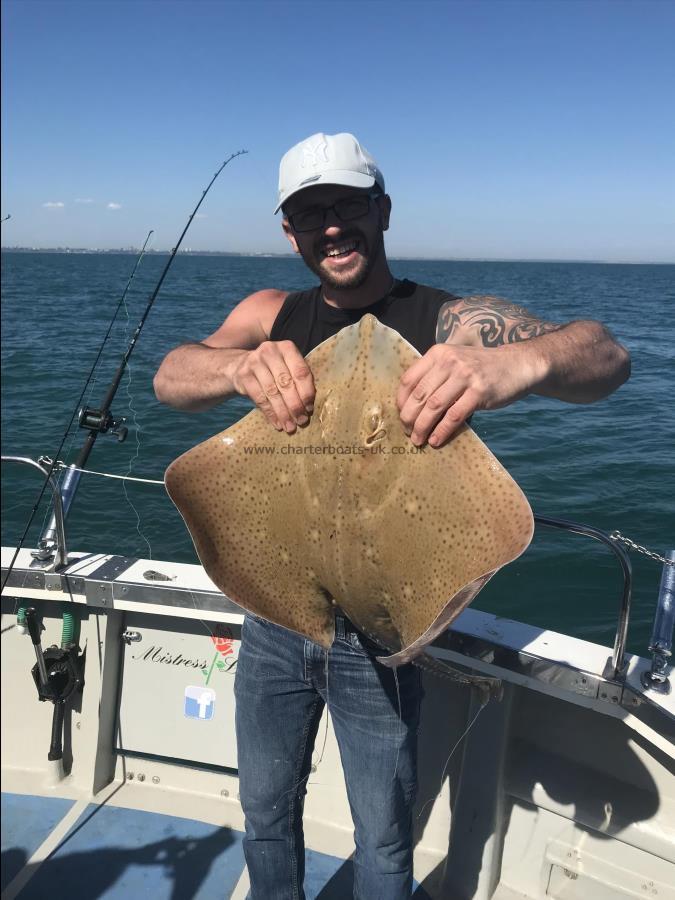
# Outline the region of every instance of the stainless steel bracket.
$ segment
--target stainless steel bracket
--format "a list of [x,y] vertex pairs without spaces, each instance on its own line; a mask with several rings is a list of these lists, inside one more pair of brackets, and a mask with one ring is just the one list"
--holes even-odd
[[64,568],[68,562],[62,499],[60,490],[51,473],[53,467],[48,468],[46,462],[41,459],[37,461],[28,457],[8,456],[2,455],[0,459],[4,462],[13,462],[28,465],[39,470],[44,477],[52,492],[54,508],[54,527],[55,541],[41,540],[35,555],[36,560],[41,560],[43,570],[48,567],[54,570]]

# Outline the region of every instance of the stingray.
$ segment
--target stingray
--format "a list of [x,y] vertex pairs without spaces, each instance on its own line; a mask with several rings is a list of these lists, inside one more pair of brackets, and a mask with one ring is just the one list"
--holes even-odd
[[[290,435],[274,430],[259,410],[180,456],[165,472],[166,489],[185,521],[204,569],[219,589],[245,610],[329,648],[335,638],[334,617],[338,607],[358,629],[389,653],[377,659],[390,667],[427,657],[424,649],[445,630],[496,572],[527,549],[533,533],[533,515],[523,491],[467,424],[444,446],[416,448],[405,433],[395,401],[400,376],[420,354],[395,331],[368,314],[316,347],[306,358],[316,384],[315,408],[308,425]],[[494,680],[457,674],[460,680],[493,689]]]

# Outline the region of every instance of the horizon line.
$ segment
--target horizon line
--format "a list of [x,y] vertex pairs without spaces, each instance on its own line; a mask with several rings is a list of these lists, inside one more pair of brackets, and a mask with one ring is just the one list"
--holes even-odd
[[[455,257],[392,255],[387,258],[392,261],[447,262],[512,262],[535,263],[562,263],[620,265],[675,265],[675,260],[621,260],[586,258],[534,257]],[[0,246],[0,252],[80,254],[121,254],[130,255],[140,253],[140,248],[131,247],[99,248],[53,246],[45,247],[15,246]],[[178,251],[177,255],[212,256],[221,256],[251,258],[279,258],[296,259],[298,254],[258,251],[232,251],[197,249],[188,248]],[[145,251],[145,254],[169,255],[173,250],[153,248]]]

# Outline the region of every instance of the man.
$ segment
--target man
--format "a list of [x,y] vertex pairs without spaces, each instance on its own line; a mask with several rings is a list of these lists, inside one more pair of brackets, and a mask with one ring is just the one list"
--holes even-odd
[[[158,399],[183,410],[204,410],[238,393],[250,397],[275,429],[291,433],[307,424],[313,412],[314,382],[304,358],[313,347],[369,312],[398,331],[423,354],[402,377],[396,396],[402,422],[414,445],[442,446],[475,410],[498,408],[533,393],[581,404],[611,394],[629,375],[629,355],[598,322],[580,321],[562,325],[541,321],[521,308],[491,297],[463,298],[392,277],[382,240],[389,223],[391,204],[378,165],[353,136],[316,134],[291,149],[281,161],[278,206],[283,212],[282,227],[292,247],[320,281],[317,287],[297,294],[268,288],[244,298],[216,331],[202,342],[180,346],[166,356],[154,380]],[[377,649],[342,615],[336,615],[336,639],[329,653],[294,633],[247,615],[236,677],[240,794],[246,818],[245,850],[253,899],[303,898],[304,852],[302,817],[304,790],[320,715],[327,699],[340,749],[355,826],[354,894],[364,900],[409,898],[412,884],[412,810],[416,787],[416,737],[421,690],[418,670],[408,665],[397,669],[398,686],[391,672],[374,660]]]

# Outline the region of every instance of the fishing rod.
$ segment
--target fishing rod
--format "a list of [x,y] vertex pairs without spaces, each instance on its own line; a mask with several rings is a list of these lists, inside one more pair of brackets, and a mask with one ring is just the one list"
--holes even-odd
[[[38,559],[48,559],[52,557],[57,535],[57,528],[70,509],[81,475],[74,467],[69,467],[60,486],[61,510],[57,510],[55,505],[48,526],[43,532],[34,555]],[[80,406],[98,364],[120,310],[125,301],[137,270],[145,254],[146,248],[154,230],[151,229],[148,233],[110,322],[63,436],[63,440],[54,458],[58,463],[63,445],[75,418],[78,414],[78,423],[82,428],[83,413],[92,411]],[[118,439],[121,443],[127,437],[127,430],[122,423],[124,419],[115,422],[110,415],[107,429],[118,435]],[[79,467],[79,460],[87,446],[86,442],[75,464]],[[93,442],[84,458],[86,462],[93,446]]]
[[[64,512],[64,498],[68,500],[68,507],[72,504],[76,482],[72,477],[74,473],[69,469],[61,485],[57,486],[52,477],[53,467],[48,457],[42,457],[36,462],[30,459],[2,456],[3,461],[25,462],[39,469],[45,476],[45,480],[34,505],[26,527],[18,545],[8,571],[8,577],[36,513],[47,485],[51,488],[54,501],[52,515],[48,526],[38,543],[38,549],[32,553],[34,557],[41,560],[52,559],[54,547],[60,545],[60,552],[56,562],[57,568],[65,564],[65,536],[63,528]],[[102,340],[63,435],[54,459],[58,460],[73,423],[98,364],[120,310],[124,302],[154,230],[150,230],[140,251],[126,285],[109,323],[107,331]],[[3,583],[3,590],[6,583],[7,577]],[[51,466],[48,470],[47,463]]]
[[[52,477],[54,467],[49,457],[41,457],[38,462],[24,457],[1,457],[5,462],[23,462],[40,470],[46,478],[31,512],[8,571],[9,575],[37,511],[47,486],[51,488],[54,499],[53,511],[47,528],[38,542],[38,549],[32,552],[36,559],[45,560],[52,559],[54,547],[61,545],[56,565],[60,567],[65,564],[65,535],[63,530],[64,502],[67,498],[67,508],[72,502],[76,483],[72,477],[74,473],[69,469],[61,485],[57,486]],[[120,310],[125,300],[142,259],[151,236],[154,232],[150,229],[132,270],[93,362],[65,430],[53,459],[58,460],[71,428],[93,376]],[[3,588],[8,581],[5,577]],[[46,468],[47,462],[51,468]]]
[[[100,408],[94,409],[86,407],[81,410],[79,416],[79,426],[90,431],[74,465],[80,468],[84,466],[99,434],[109,431],[116,433],[121,421],[113,419],[110,408],[132,353],[140,336],[141,332],[167,274],[193,220],[208,192],[220,173],[231,160],[247,152],[242,150],[232,154],[223,163],[214,175],[191,214],[176,244],[172,250],[168,260],[152,293],[149,298],[144,311],[110,385]],[[121,439],[127,436],[124,432]]]
[[[173,249],[156,285],[149,298],[140,320],[102,402],[100,408],[83,407],[78,413],[79,425],[89,432],[74,464],[68,468],[62,491],[65,496],[64,517],[72,504],[81,473],[73,471],[84,467],[99,435],[109,432],[117,434],[119,440],[124,440],[127,431],[123,427],[123,420],[115,420],[111,412],[111,406],[133,351],[167,274],[193,220],[210,189],[222,171],[233,159],[249,151],[241,150],[230,155],[217,170],[198,201]],[[25,529],[8,568],[1,588],[4,589],[27,535],[40,502],[54,470],[59,463],[59,457],[74,417],[74,413],[65,432],[59,448],[53,459],[44,461],[46,477]],[[53,556],[55,520],[54,514],[40,541],[36,553],[37,558],[45,561]],[[67,486],[67,476],[71,476]]]

